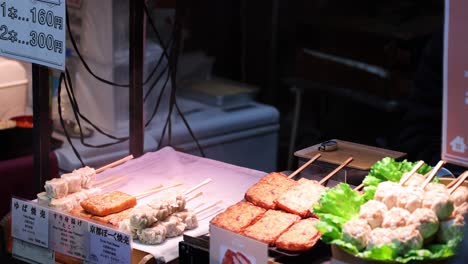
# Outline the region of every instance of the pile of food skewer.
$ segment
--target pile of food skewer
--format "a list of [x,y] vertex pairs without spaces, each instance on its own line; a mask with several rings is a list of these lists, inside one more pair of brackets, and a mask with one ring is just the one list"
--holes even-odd
[[319,200],[321,195],[327,189],[323,184],[354,159],[348,159],[319,182],[302,178],[298,181],[291,179],[320,156],[320,153],[289,176],[282,173],[273,172],[265,176],[247,190],[245,194],[245,201],[241,201],[229,207],[211,220],[211,224],[228,230],[263,242],[282,250],[293,251],[304,251],[312,248],[321,236],[314,226],[318,220],[314,218],[311,209]]
[[[449,185],[433,182],[435,175],[445,162],[441,161],[426,175],[415,173],[424,163],[420,160],[409,173],[404,173],[399,181],[383,181],[378,184],[373,198],[369,200],[360,200],[365,195],[358,195],[348,192],[348,197],[338,197],[337,193],[345,194],[347,188],[344,184],[331,191],[329,195],[325,194],[321,203],[313,211],[326,219],[335,218],[335,225],[328,220],[320,221],[317,226],[327,237],[328,242],[339,246],[346,251],[360,257],[377,260],[406,262],[412,260],[444,258],[455,253],[453,251],[460,239],[464,227],[466,214],[468,210],[468,188],[461,185],[468,176],[468,172],[463,173]],[[350,211],[348,215],[338,213],[338,208],[331,208],[330,204],[334,203],[339,204],[339,199],[348,201],[348,208],[358,208],[354,213]],[[349,218],[340,226],[341,219]],[[336,236],[341,232],[341,237]],[[445,252],[440,248],[446,248]]]

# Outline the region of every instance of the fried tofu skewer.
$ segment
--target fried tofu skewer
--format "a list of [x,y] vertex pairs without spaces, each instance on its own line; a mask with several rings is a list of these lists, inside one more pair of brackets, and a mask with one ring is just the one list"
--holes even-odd
[[288,178],[292,179],[293,178],[302,171],[306,168],[312,163],[318,159],[318,158],[322,155],[319,153],[317,154],[307,162],[304,164],[299,168],[298,169],[288,176]]

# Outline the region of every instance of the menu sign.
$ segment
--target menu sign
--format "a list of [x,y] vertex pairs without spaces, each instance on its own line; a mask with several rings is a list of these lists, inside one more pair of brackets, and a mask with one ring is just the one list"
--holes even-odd
[[446,0],[445,13],[444,60],[444,85],[443,108],[443,127],[442,150],[442,159],[452,163],[464,166],[468,166],[468,122],[465,121],[468,114],[468,53],[465,48],[468,47],[468,34],[466,34],[466,25],[468,25],[468,16],[465,15],[468,8],[468,1],[460,0]]
[[81,259],[87,259],[89,250],[87,234],[88,230],[88,222],[82,220],[68,215],[53,211],[50,211],[50,217],[49,228],[50,232],[49,247],[58,252]]
[[97,263],[102,264],[107,263],[118,264],[120,263],[125,264],[131,262],[131,237],[124,233],[102,226],[91,223],[89,223],[89,234],[90,238],[89,249],[89,257],[88,259],[89,263]]
[[49,213],[47,209],[39,206],[35,203],[14,198],[12,198],[12,237],[43,247],[48,247]]
[[65,69],[65,38],[66,22],[65,9],[66,5],[64,0],[0,0],[0,55],[43,65],[61,70]]

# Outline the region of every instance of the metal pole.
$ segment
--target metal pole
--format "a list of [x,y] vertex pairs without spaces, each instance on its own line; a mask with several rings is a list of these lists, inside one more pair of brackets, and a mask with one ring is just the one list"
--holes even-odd
[[49,107],[49,93],[48,70],[46,67],[36,64],[32,64],[33,86],[33,130],[34,152],[34,172],[36,187],[36,193],[42,192],[45,180],[48,178],[50,172],[49,167],[49,161],[51,128],[49,116],[50,116]]
[[144,31],[144,23],[145,19],[144,8],[144,1],[129,0],[130,8],[130,18],[129,31],[130,51],[129,55],[130,67],[130,88],[129,92],[130,102],[129,116],[130,120],[130,152],[134,157],[138,157],[143,154],[144,146],[144,133],[143,110],[143,83]]

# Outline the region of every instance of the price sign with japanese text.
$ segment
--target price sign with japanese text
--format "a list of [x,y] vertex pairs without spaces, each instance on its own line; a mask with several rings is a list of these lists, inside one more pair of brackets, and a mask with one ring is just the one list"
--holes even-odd
[[65,40],[66,20],[65,11],[66,5],[65,0],[0,0],[0,56],[3,56],[39,64],[49,67],[61,70],[65,69]]
[[43,247],[48,247],[49,215],[49,211],[33,202],[21,200],[16,198],[12,198],[12,237]]
[[49,248],[61,253],[84,260],[88,258],[89,246],[87,234],[88,234],[88,222],[78,218],[51,210],[49,217],[50,221],[49,222]]
[[88,229],[90,240],[89,247],[89,256],[88,261],[91,263],[97,263],[102,264],[107,263],[120,264],[131,263],[131,237],[127,234],[115,230],[110,228],[90,223],[89,224],[89,231]]
[[444,61],[444,84],[443,107],[443,125],[442,148],[442,159],[454,164],[468,167],[468,122],[465,121],[468,114],[468,52],[465,50],[468,45],[468,35],[466,31],[466,26],[468,23],[468,16],[465,15],[468,10],[468,2],[460,0],[446,0],[445,12]]

